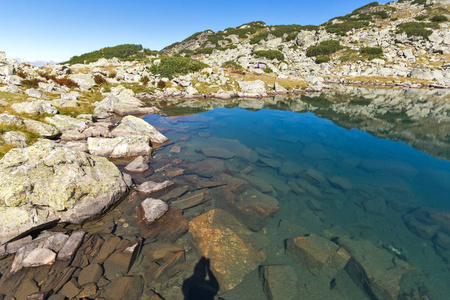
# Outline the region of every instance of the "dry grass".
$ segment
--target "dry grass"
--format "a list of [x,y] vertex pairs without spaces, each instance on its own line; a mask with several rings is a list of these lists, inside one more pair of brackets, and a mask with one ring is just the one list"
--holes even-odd
[[407,77],[397,77],[369,76],[357,76],[355,77],[343,77],[347,80],[351,81],[355,81],[365,83],[373,83],[371,82],[380,83],[403,83],[408,82],[416,84],[427,84],[431,83],[430,81],[426,80]]
[[266,85],[273,87],[276,81],[282,86],[288,89],[299,88],[305,88],[309,86],[309,84],[303,80],[285,79],[277,79],[275,74],[272,75],[268,74],[257,74],[249,72],[246,72],[246,75],[235,73],[231,73],[227,74],[233,82],[233,80],[241,79],[245,81],[261,80],[266,83]]

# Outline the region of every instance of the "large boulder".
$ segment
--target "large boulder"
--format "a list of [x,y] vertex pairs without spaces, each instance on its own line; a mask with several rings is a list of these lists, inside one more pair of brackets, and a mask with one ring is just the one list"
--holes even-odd
[[94,104],[96,107],[94,111],[95,115],[101,117],[107,116],[109,112],[110,113],[115,113],[120,115],[137,114],[151,114],[157,112],[158,110],[150,107],[146,107],[145,103],[135,97],[133,91],[126,89],[117,88],[112,91],[111,95],[110,95],[101,101]]
[[132,116],[125,116],[121,121],[119,125],[111,132],[112,136],[118,137],[120,136],[139,135],[148,136],[153,144],[163,144],[169,139],[163,135],[159,132],[151,125],[142,119]]
[[89,90],[96,84],[94,78],[91,74],[84,74],[81,73],[77,74],[73,74],[69,76],[70,79],[77,83],[80,89],[83,90]]
[[152,148],[150,145],[150,139],[148,136],[138,135],[133,135],[131,136],[123,136],[115,138],[88,138],[87,140],[89,153],[100,156],[107,157],[115,158],[126,157],[132,157],[141,155],[148,156],[152,154]]
[[254,81],[239,81],[239,87],[243,93],[248,94],[255,94],[259,95],[266,94],[266,87],[265,83],[261,80],[256,80]]
[[97,157],[59,145],[47,140],[41,140],[27,148],[10,150],[0,161],[0,244],[5,242],[25,232],[46,224],[59,221],[78,224],[103,212],[109,207],[121,199],[126,193],[128,189],[121,173],[115,165],[104,158]]

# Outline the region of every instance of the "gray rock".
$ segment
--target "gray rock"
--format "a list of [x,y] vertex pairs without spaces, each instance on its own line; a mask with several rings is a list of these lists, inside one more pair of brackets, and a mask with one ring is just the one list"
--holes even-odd
[[86,129],[87,127],[87,122],[79,119],[74,118],[64,115],[57,115],[50,117],[46,117],[44,120],[45,122],[54,126],[59,130],[62,132],[70,130],[75,130],[82,131]]
[[56,99],[51,102],[53,106],[58,107],[75,107],[79,106],[78,100],[74,99],[60,98],[62,99]]
[[133,181],[132,176],[126,173],[123,173],[123,178],[128,187],[131,188],[133,185]]
[[287,89],[282,86],[277,82],[275,82],[274,86],[274,90],[278,93],[282,93],[287,92]]
[[94,78],[91,74],[85,74],[80,73],[76,74],[73,74],[69,76],[70,79],[74,81],[79,85],[80,89],[85,91],[88,90],[89,90],[96,84]]
[[254,81],[239,81],[239,87],[243,93],[250,94],[257,94],[259,95],[266,94],[266,87],[265,83],[261,80],[256,80]]
[[14,93],[23,94],[23,91],[17,86],[12,84],[8,84],[8,85],[1,87],[0,86],[0,90],[1,92]]
[[61,222],[80,223],[101,213],[121,199],[128,189],[118,168],[106,159],[94,156],[59,145],[47,140],[40,140],[31,147],[11,149],[0,161],[0,244],[24,232],[43,225],[61,220]]
[[85,235],[85,232],[81,231],[76,231],[78,232],[75,232],[69,237],[64,245],[59,252],[57,258],[59,260],[67,260],[71,259],[81,244],[82,241]]
[[11,108],[18,113],[25,113],[29,114],[36,115],[44,113],[51,114],[57,114],[58,112],[56,108],[51,105],[51,102],[42,100],[38,100],[36,101],[17,103],[11,104]]
[[428,80],[432,80],[433,78],[431,70],[427,68],[420,67],[416,67],[411,70],[410,75],[411,78],[423,79]]
[[143,183],[137,187],[136,188],[137,191],[147,194],[154,193],[165,189],[173,185],[174,183],[170,181],[165,181],[161,183],[151,182],[153,181],[148,181]]
[[159,132],[151,125],[145,121],[139,118],[132,116],[125,116],[121,121],[119,125],[111,132],[112,136],[118,137],[123,136],[137,135],[144,136],[148,136],[153,144],[163,144],[169,139],[163,135]]
[[64,75],[68,75],[72,73],[72,71],[68,66],[64,65],[54,65],[53,69],[51,73],[53,75],[59,75],[57,76]]
[[103,100],[94,104],[96,107],[93,113],[97,116],[108,116],[108,113],[115,113],[119,115],[140,114],[150,114],[154,113],[158,110],[150,107],[146,107],[145,103],[134,97],[134,92],[126,89],[122,89],[110,95]]
[[0,136],[4,142],[10,145],[12,145],[16,147],[23,148],[28,146],[27,140],[27,136],[25,133],[18,131],[9,131]]
[[148,156],[152,155],[152,148],[150,145],[150,139],[148,136],[138,135],[133,135],[129,136],[124,136],[113,138],[88,138],[87,142],[88,144],[88,149],[91,154],[106,157],[118,158],[123,157],[132,157],[141,155]]
[[17,126],[21,126],[23,125],[23,121],[18,117],[10,114],[6,112],[1,114],[0,115],[0,125]]
[[23,267],[37,267],[45,265],[51,265],[55,262],[56,258],[56,253],[49,249],[43,248],[36,248],[30,253],[25,257],[22,263]]
[[23,119],[23,123],[24,123],[28,131],[35,133],[41,136],[49,138],[53,138],[57,136],[60,132],[58,129],[51,125],[41,122],[29,119]]
[[[149,198],[144,200],[138,208],[141,212],[142,217],[147,224],[150,224],[162,217],[169,208],[169,206],[164,201],[157,199]],[[142,220],[138,220],[138,222],[144,221]]]
[[132,172],[144,172],[149,169],[149,165],[150,159],[148,156],[140,156],[138,157],[125,167],[125,171]]
[[30,88],[25,91],[25,95],[26,94],[31,97],[40,99],[41,98],[46,98],[45,94],[41,93],[38,89]]

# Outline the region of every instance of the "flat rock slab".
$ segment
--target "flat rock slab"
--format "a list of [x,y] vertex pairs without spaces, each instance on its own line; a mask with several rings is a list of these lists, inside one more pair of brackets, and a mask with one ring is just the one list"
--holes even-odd
[[215,274],[219,282],[220,288],[226,291],[232,289],[242,281],[245,276],[256,268],[266,257],[264,253],[255,249],[250,242],[253,238],[254,234],[244,229],[242,224],[238,221],[232,215],[221,209],[214,209],[194,219],[189,222],[189,231],[197,242],[198,248],[203,255],[211,260],[211,267]]
[[23,267],[36,267],[46,265],[51,265],[55,262],[56,258],[56,253],[49,249],[43,248],[36,248],[30,253],[26,256],[22,263]]
[[83,268],[78,276],[78,281],[79,285],[83,286],[92,283],[97,283],[103,274],[103,269],[101,265],[93,263]]
[[147,181],[136,187],[136,189],[137,191],[145,194],[149,194],[158,192],[168,188],[174,185],[174,183],[170,181],[165,181],[161,183],[151,182],[153,181]]
[[411,268],[409,264],[395,257],[385,249],[379,248],[374,245],[369,241],[365,240],[353,240],[349,238],[339,238],[337,242],[350,253],[352,257],[349,261],[346,267],[346,271],[357,285],[368,294],[373,295],[377,299],[384,299],[391,300],[398,299],[400,288],[400,283],[403,277]]
[[150,157],[146,156],[140,156],[135,159],[129,164],[125,167],[125,171],[131,172],[140,173],[144,172],[149,169],[149,167]]
[[293,259],[300,265],[309,271],[313,276],[325,276],[331,280],[335,277],[336,273],[345,267],[350,258],[350,255],[347,251],[336,244],[321,237],[310,235],[311,236],[299,237],[287,240],[286,245],[286,254]]
[[227,149],[219,147],[212,147],[208,148],[201,148],[200,151],[205,155],[209,157],[224,159],[230,159],[234,157],[236,155],[235,154]]
[[73,233],[72,234],[67,240],[66,242],[59,252],[58,255],[57,259],[60,260],[67,260],[71,259],[81,244],[82,241],[86,233],[82,231],[78,231]]

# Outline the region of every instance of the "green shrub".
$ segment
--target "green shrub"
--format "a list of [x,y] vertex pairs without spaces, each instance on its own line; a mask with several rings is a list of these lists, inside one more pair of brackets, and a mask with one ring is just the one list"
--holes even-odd
[[430,17],[427,15],[420,15],[413,18],[416,19],[414,20],[420,21],[424,20]]
[[250,39],[250,44],[256,44],[262,40],[267,38],[267,37],[269,33],[267,32],[263,32],[265,33],[261,33]]
[[323,55],[328,55],[333,53],[341,49],[342,48],[339,41],[333,40],[329,40],[327,41],[323,41],[318,45],[309,47],[307,50],[306,56],[310,57],[314,56]]
[[231,69],[236,70],[243,70],[243,67],[237,63],[233,61],[226,61],[226,62],[222,64],[222,67]]
[[383,52],[382,48],[374,47],[364,47],[360,48],[360,54],[377,55],[382,55],[383,53]]
[[433,22],[437,22],[437,23],[449,21],[449,20],[446,16],[442,15],[438,15],[434,16],[431,20]]
[[370,14],[380,17],[381,19],[385,19],[389,18],[389,14],[385,11],[376,11],[378,12],[374,12]]
[[298,34],[297,32],[293,32],[289,34],[288,34],[286,38],[286,41],[290,41],[295,40]]
[[331,60],[330,56],[326,55],[321,55],[317,56],[315,61],[318,65],[319,64],[323,63],[328,62]]
[[356,29],[363,28],[369,25],[369,22],[363,21],[355,21],[350,20],[340,23],[336,23],[334,24],[330,22],[325,26],[326,31],[330,33],[333,33],[339,35],[345,35],[345,34],[353,29]]
[[279,61],[283,61],[285,57],[284,58],[284,54],[279,51],[275,50],[263,50],[259,51],[256,51],[252,52],[252,56],[253,55],[257,58],[264,57],[270,60],[276,59]]
[[359,8],[353,11],[352,14],[365,10],[369,8],[378,6],[381,4],[377,2],[372,2]]
[[419,36],[425,38],[426,38],[432,34],[432,31],[430,30],[425,29],[425,25],[423,23],[413,22],[406,22],[408,23],[403,23],[398,25],[397,28],[399,29],[398,32],[399,33],[405,32],[406,33],[408,37],[415,36]]
[[120,45],[113,47],[108,47],[95,51],[83,54],[79,56],[74,56],[68,61],[61,64],[67,63],[73,65],[71,64],[83,63],[86,61],[87,63],[94,62],[103,57],[107,59],[115,57],[123,59],[135,54],[136,54],[143,49],[142,45],[124,44],[125,45]]
[[269,67],[265,68],[262,70],[266,73],[273,73],[273,70]]
[[207,48],[200,48],[194,51],[193,54],[193,55],[204,54],[212,54],[212,53],[214,49],[215,48],[209,47]]
[[172,78],[175,74],[187,74],[191,72],[195,72],[200,70],[208,66],[208,65],[197,60],[192,59],[185,57],[175,57],[163,56],[161,58],[161,62],[158,66],[154,65],[149,70],[154,74],[159,74],[164,77]]

